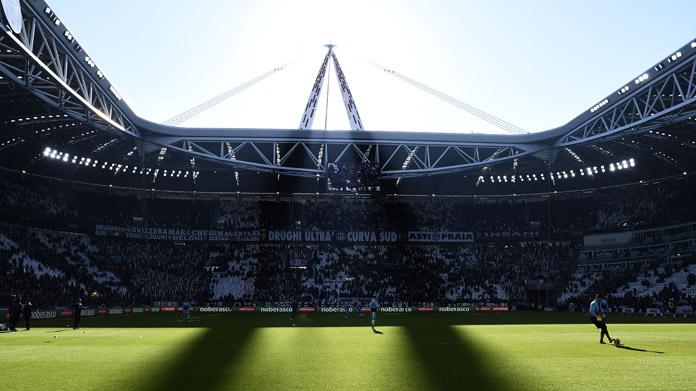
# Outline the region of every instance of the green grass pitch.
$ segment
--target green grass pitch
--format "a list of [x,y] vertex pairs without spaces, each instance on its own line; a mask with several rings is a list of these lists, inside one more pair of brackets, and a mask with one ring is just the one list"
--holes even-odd
[[0,390],[333,390],[577,390],[696,390],[696,325],[681,320],[615,316],[609,324],[610,333],[621,338],[626,348],[598,344],[598,330],[580,314],[514,312],[506,314],[480,313],[456,314],[379,314],[378,329],[383,334],[372,334],[368,318],[353,316],[348,320],[337,314],[301,314],[296,327],[290,327],[287,314],[196,314],[189,323],[181,322],[177,314],[141,314],[119,317],[84,318],[82,330],[76,331],[65,327],[69,320],[37,322],[31,332],[0,333]]

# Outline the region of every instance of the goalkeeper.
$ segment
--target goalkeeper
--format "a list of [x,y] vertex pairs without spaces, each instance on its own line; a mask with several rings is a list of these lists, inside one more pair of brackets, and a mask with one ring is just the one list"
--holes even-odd
[[597,294],[595,299],[591,302],[589,311],[590,313],[590,320],[596,327],[596,328],[601,330],[600,335],[600,344],[605,344],[604,339],[605,334],[609,338],[609,342],[612,343],[613,339],[609,335],[606,324],[604,320],[603,315],[601,308],[601,303],[604,298],[604,296],[600,294]]

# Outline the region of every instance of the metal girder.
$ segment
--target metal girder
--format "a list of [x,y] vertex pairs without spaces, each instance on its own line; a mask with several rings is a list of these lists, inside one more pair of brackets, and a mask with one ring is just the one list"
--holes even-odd
[[327,69],[331,52],[331,48],[330,47],[325,56],[310,93],[299,127],[299,129],[311,129],[314,119],[323,84],[324,79]]
[[363,130],[363,123],[354,100],[346,79],[336,55],[332,50],[331,55],[333,60],[343,99],[349,122],[352,130]]
[[[310,177],[325,176],[326,166],[331,163],[354,162],[372,162],[380,165],[383,178],[391,179],[443,174],[462,171],[532,154],[514,145],[457,145],[373,143],[374,147],[370,155],[363,153],[367,144],[319,142],[310,140],[293,142],[251,141],[236,142],[200,141],[187,141],[169,144],[168,150],[181,152],[208,160],[212,160],[237,168],[296,176]],[[411,166],[402,164],[406,159],[414,164]]]
[[16,34],[4,24],[0,24],[0,73],[25,88],[41,100],[80,121],[101,130],[118,131],[137,137],[139,133],[136,127],[122,111],[116,102],[122,99],[115,88],[105,80],[103,75],[50,8],[44,5],[43,11],[35,8],[28,1],[24,0],[22,4],[23,26],[20,34]]
[[299,129],[311,129],[321,93],[329,65],[329,59],[333,61],[336,74],[350,125],[352,130],[363,130],[363,124],[345,76],[336,55],[333,50],[336,45],[325,45],[328,49],[311,90],[300,124]]
[[[648,79],[638,79],[624,87],[625,91],[616,93],[615,97],[605,98],[605,103],[588,119],[571,129],[558,140],[557,145],[566,146],[593,141],[599,138],[608,139],[619,134],[646,132],[696,115],[696,54],[691,47],[691,55],[669,68],[665,68],[661,63],[652,70],[652,77],[646,72]],[[615,102],[610,101],[615,98]]]

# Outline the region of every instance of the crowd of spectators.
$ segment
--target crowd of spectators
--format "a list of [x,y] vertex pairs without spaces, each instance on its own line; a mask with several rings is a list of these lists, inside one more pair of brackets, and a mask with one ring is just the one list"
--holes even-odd
[[564,291],[558,301],[559,306],[565,307],[570,306],[580,308],[587,305],[594,297],[597,292],[605,294],[610,305],[614,311],[621,311],[621,307],[628,307],[633,311],[644,312],[649,308],[656,308],[665,312],[673,312],[676,307],[682,305],[696,307],[696,259],[689,258],[676,262],[666,262],[662,263],[658,261],[647,262],[627,269],[622,267],[607,268],[601,271],[578,271],[571,276],[568,286]]
[[[691,271],[661,285],[655,280],[645,290],[631,283],[630,275],[610,272],[574,273],[580,247],[580,233],[596,230],[622,230],[696,220],[692,181],[688,178],[672,182],[597,190],[591,193],[499,198],[449,197],[337,196],[333,195],[287,196],[232,195],[221,198],[164,198],[115,190],[72,188],[67,184],[55,187],[33,178],[17,178],[2,172],[0,232],[0,304],[6,302],[8,293],[30,294],[36,305],[70,304],[76,296],[89,297],[97,291],[96,301],[109,304],[173,302],[267,303],[297,300],[314,304],[336,304],[347,298],[367,298],[379,293],[384,303],[530,302],[528,290],[567,286],[558,303],[582,302],[598,291],[609,293],[620,302],[642,303],[659,298],[683,299],[690,291],[682,289]],[[306,231],[395,231],[403,239],[394,243],[324,243],[220,242],[128,239],[120,237],[95,237],[95,224],[239,231],[299,230]],[[474,232],[474,243],[416,243],[403,240],[407,231],[451,232],[460,231]],[[634,253],[623,251],[619,255],[631,258]]]
[[95,224],[172,228],[250,230],[283,230],[302,229],[337,230],[452,231],[474,232],[477,238],[520,236],[549,238],[595,230],[621,230],[691,221],[696,218],[696,198],[690,196],[696,191],[696,180],[689,177],[660,183],[631,185],[570,194],[549,194],[541,196],[487,197],[399,197],[380,195],[366,197],[343,195],[291,196],[257,195],[230,195],[219,198],[202,198],[196,195],[158,196],[144,192],[85,187],[73,188],[68,184],[49,186],[46,179],[19,178],[7,173],[0,173],[0,180],[4,190],[0,195],[3,207],[0,220],[59,229],[92,233]]

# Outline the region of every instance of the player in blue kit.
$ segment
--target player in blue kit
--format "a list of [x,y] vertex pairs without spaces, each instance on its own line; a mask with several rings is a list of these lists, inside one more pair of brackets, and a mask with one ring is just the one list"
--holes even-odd
[[368,305],[370,309],[371,315],[371,325],[373,332],[376,332],[375,328],[377,312],[379,305],[378,301],[377,300],[377,296],[370,301]]
[[591,302],[589,312],[590,317],[590,321],[595,325],[597,329],[600,329],[600,344],[604,344],[604,336],[608,337],[610,344],[614,341],[610,336],[604,319],[601,307],[601,303],[604,298],[602,294],[597,294],[595,300]]
[[187,300],[186,302],[184,302],[182,306],[183,318],[187,321],[191,320],[190,319],[190,304]]

